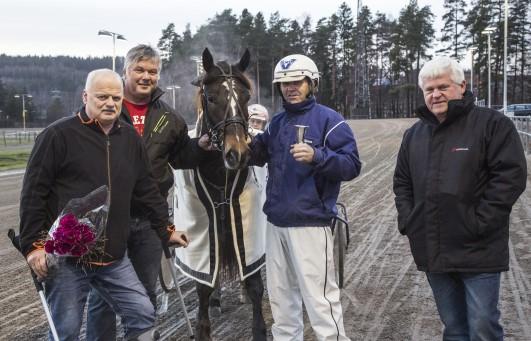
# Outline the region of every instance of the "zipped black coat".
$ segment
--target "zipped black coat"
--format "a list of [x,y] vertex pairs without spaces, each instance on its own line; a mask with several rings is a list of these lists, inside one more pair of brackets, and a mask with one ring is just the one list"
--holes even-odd
[[475,106],[471,94],[466,92],[464,99],[450,101],[446,120],[441,124],[425,105],[416,110],[420,120],[405,132],[398,156],[394,177],[394,188],[396,206],[398,211],[398,230],[408,236],[412,253],[419,270],[433,272],[496,272],[508,270],[509,258],[508,242],[509,234],[509,216],[513,205],[526,186],[526,160],[519,136],[511,120],[495,110]]
[[[153,175],[158,184],[161,194],[166,198],[169,190],[173,184],[173,175],[170,165],[176,169],[188,169],[196,167],[198,163],[209,153],[204,151],[198,145],[198,138],[190,138],[188,134],[188,128],[183,118],[175,113],[173,109],[166,103],[159,98],[165,93],[160,88],[156,88],[148,105],[143,134],[142,138],[145,144]],[[138,205],[135,198],[131,215],[135,217],[144,216],[144,211],[142,205]],[[133,125],[131,117],[125,105],[123,105],[120,119],[128,124]]]
[[106,239],[104,249],[106,256],[95,260],[106,262],[124,257],[129,233],[129,217],[132,196],[136,197],[145,207],[153,227],[165,242],[170,237],[166,229],[168,225],[168,207],[149,171],[149,162],[141,139],[133,127],[117,121],[107,136],[101,129],[98,124],[90,120],[82,107],[79,115],[58,120],[38,135],[30,156],[23,183],[20,205],[20,231],[22,251],[25,255],[35,249],[34,242],[41,240],[69,200],[82,197],[103,185],[110,187],[111,197],[107,226],[104,235]]

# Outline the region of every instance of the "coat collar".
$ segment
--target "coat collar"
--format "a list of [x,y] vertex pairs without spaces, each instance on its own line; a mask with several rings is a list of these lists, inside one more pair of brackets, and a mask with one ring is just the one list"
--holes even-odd
[[[467,90],[464,95],[462,99],[456,100],[450,100],[448,103],[448,107],[447,116],[442,124],[448,125],[455,121],[460,117],[467,115],[475,106],[474,102],[474,98],[471,92]],[[422,120],[428,124],[437,125],[441,124],[436,117],[427,107],[426,105],[422,105],[415,110],[416,115]]]
[[[99,132],[104,133],[104,131],[101,126],[99,122],[95,119],[91,119],[86,112],[86,107],[82,106],[78,112],[77,115],[81,123],[86,126]],[[113,126],[109,132],[109,135],[115,132],[120,128],[120,124],[119,119],[116,119],[116,120],[113,125]]]
[[[163,94],[165,93],[161,88],[157,87],[156,87],[152,94],[149,102],[148,103],[148,112],[152,106],[154,102],[158,101]],[[125,105],[122,105],[122,111],[120,116],[128,123],[132,125],[132,121],[129,113]]]
[[287,113],[292,114],[302,114],[312,109],[316,103],[315,97],[311,95],[311,97],[302,102],[294,104],[289,103],[285,101],[283,102],[283,106]]

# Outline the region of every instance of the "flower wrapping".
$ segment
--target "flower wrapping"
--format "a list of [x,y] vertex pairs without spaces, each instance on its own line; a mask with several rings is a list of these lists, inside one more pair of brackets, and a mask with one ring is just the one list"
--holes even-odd
[[48,254],[57,256],[82,258],[89,255],[94,252],[99,241],[106,226],[109,207],[109,195],[107,186],[101,186],[84,197],[72,199],[66,204],[61,213],[55,221],[48,233],[45,244],[45,250]]

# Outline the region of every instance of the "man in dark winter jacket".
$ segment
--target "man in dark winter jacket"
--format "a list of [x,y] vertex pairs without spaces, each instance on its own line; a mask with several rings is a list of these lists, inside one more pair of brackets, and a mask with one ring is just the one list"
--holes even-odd
[[[345,334],[341,304],[339,298],[340,292],[335,280],[332,246],[331,223],[337,213],[336,204],[341,182],[353,179],[359,174],[361,166],[353,132],[340,114],[329,108],[316,103],[314,96],[318,85],[319,75],[316,64],[305,55],[290,55],[280,60],[275,69],[274,80],[284,100],[284,111],[274,116],[264,133],[257,135],[251,143],[252,162],[260,166],[267,163],[269,172],[264,209],[268,219],[266,249],[266,265],[268,290],[274,322],[272,332],[274,340],[302,340],[304,330],[302,308],[303,302],[318,340],[348,340]],[[297,126],[306,126],[306,133],[298,139]]]
[[[124,71],[124,99],[120,117],[122,121],[133,126],[144,141],[151,166],[152,174],[157,182],[161,195],[166,198],[173,183],[173,175],[170,165],[175,169],[194,168],[209,151],[209,141],[207,136],[193,139],[189,138],[187,126],[183,118],[161,99],[164,93],[158,86],[161,67],[161,61],[159,53],[149,45],[140,44],[129,50],[125,58]],[[133,199],[131,210],[130,235],[128,243],[128,255],[154,307],[156,307],[156,290],[162,252],[162,245],[152,230],[143,205]],[[98,328],[87,328],[87,340],[114,340],[116,333],[114,313],[101,297],[95,294],[90,297],[88,324]]]
[[[120,113],[123,95],[123,86],[119,75],[110,70],[103,69],[89,72],[83,96],[83,107],[77,115],[59,120],[45,129],[38,137],[30,157],[22,188],[20,210],[21,221],[20,226],[21,247],[29,264],[38,277],[45,280],[45,292],[60,340],[78,340],[85,303],[90,287],[101,295],[119,312],[126,329],[125,338],[147,340],[155,322],[155,312],[127,256],[126,249],[129,232],[128,225],[131,199],[134,195],[143,204],[150,219],[154,233],[158,235],[159,241],[186,244],[179,233],[169,229],[167,205],[149,171],[149,164],[143,143],[132,127],[119,122],[118,117]],[[71,199],[83,197],[103,185],[107,185],[110,199],[107,223],[103,232],[103,248],[101,253],[87,255],[87,259],[62,257],[51,274],[48,270],[47,255],[43,247],[42,238],[53,222]]]
[[525,188],[527,175],[525,154],[517,132],[511,120],[495,110],[476,107],[472,95],[466,90],[463,70],[457,62],[447,57],[440,57],[426,63],[419,73],[419,83],[426,103],[415,112],[421,119],[405,132],[398,156],[394,179],[399,232],[408,236],[413,256],[419,270],[426,272],[444,328],[443,340],[503,340],[503,330],[499,322],[498,304],[501,272],[508,270],[509,258],[508,242],[509,216],[513,205]]

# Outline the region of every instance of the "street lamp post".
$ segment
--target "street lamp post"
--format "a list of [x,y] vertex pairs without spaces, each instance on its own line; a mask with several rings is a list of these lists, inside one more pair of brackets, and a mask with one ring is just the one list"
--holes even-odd
[[180,89],[181,87],[177,85],[171,85],[166,87],[167,90],[172,90],[172,104],[174,111],[176,108],[176,104],[175,91],[176,89]]
[[25,133],[26,129],[26,115],[25,102],[25,98],[31,98],[32,96],[33,95],[23,93],[25,94],[16,94],[15,93],[14,98],[21,98],[22,100],[22,110],[23,126],[23,130]]
[[474,98],[474,102],[476,98],[474,94],[474,88],[473,84],[474,80],[474,51],[478,50],[477,49],[477,47],[473,47],[469,49],[469,50],[471,54],[471,72],[470,85],[470,89]]
[[98,35],[102,35],[111,36],[113,40],[113,46],[112,65],[112,70],[115,71],[115,56],[116,54],[115,49],[116,39],[122,40],[126,40],[126,38],[121,34],[113,32],[106,30],[100,30],[98,33]]
[[490,40],[491,35],[495,29],[496,28],[488,27],[482,31],[482,35],[483,34],[487,35],[488,39],[488,90],[488,107],[491,108],[491,57],[491,38]]
[[507,51],[508,29],[508,0],[505,0],[504,5],[504,64],[503,62],[504,67],[503,78],[503,112],[505,116],[507,113],[507,66],[508,68],[507,61]]

